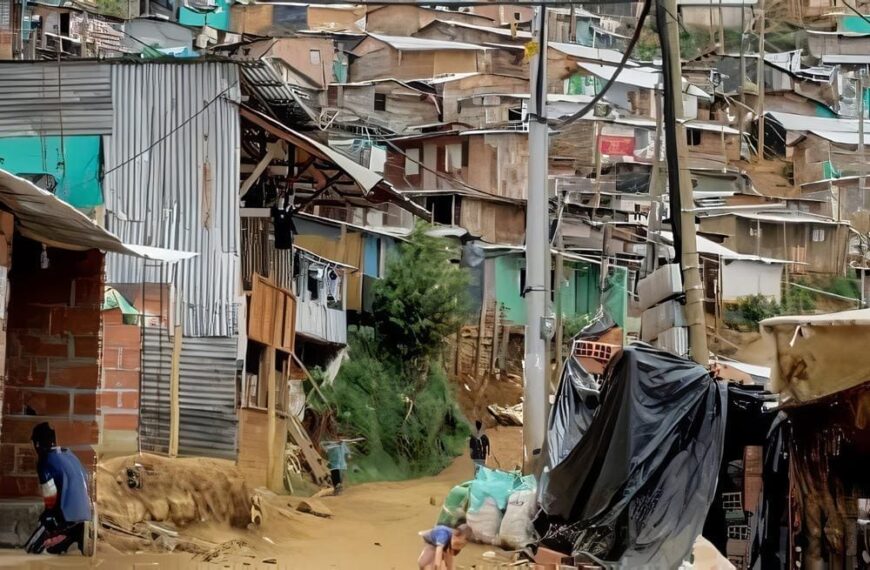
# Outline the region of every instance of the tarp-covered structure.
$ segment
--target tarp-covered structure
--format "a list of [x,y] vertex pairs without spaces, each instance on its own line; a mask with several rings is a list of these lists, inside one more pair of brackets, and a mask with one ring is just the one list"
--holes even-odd
[[[726,413],[726,389],[712,379],[702,366],[646,345],[633,345],[624,349],[611,363],[601,389],[600,404],[580,441],[542,478],[542,513],[536,524],[544,544],[565,551],[566,542],[574,555],[588,553],[602,560],[617,561],[624,567],[677,568],[689,555],[696,537],[700,535],[715,491],[724,442]],[[552,418],[566,418],[568,406],[555,405]],[[561,448],[551,444],[550,457],[558,460]],[[577,425],[562,427],[566,433],[582,431]],[[570,393],[563,378],[560,397]],[[577,398],[568,404],[578,406]]]

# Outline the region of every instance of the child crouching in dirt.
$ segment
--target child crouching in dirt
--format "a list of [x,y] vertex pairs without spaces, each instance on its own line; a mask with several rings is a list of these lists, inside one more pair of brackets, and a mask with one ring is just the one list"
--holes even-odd
[[455,558],[471,538],[471,529],[465,523],[454,529],[444,525],[438,525],[428,531],[420,532],[425,544],[424,548],[418,560],[418,565],[421,570],[453,570],[455,566]]

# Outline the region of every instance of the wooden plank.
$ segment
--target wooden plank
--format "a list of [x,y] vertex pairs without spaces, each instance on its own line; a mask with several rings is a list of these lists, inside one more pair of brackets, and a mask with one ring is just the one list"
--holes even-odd
[[302,371],[306,379],[311,383],[313,387],[324,403],[329,404],[329,402],[321,391],[319,387],[313,377],[298,357],[293,353],[289,354],[296,364]]
[[316,483],[322,486],[329,485],[329,471],[328,466],[325,461],[317,451],[298,419],[294,416],[290,415],[287,419],[288,433],[291,440],[300,447],[304,458],[310,469]]
[[296,316],[296,308],[297,300],[295,296],[291,294],[286,297],[284,324],[284,332],[282,341],[282,345],[285,350],[292,352],[295,350]]
[[262,378],[268,383],[267,394],[267,416],[268,420],[267,427],[268,460],[267,465],[267,485],[271,490],[281,483],[274,480],[274,474],[277,460],[275,448],[273,444],[276,433],[276,409],[277,393],[276,389],[275,350],[272,346],[264,348],[264,356],[261,362],[266,369],[265,374]]
[[181,325],[176,325],[174,329],[173,346],[171,358],[170,385],[170,422],[169,455],[172,457],[176,457],[178,453],[180,425],[180,362],[182,346],[182,329]]

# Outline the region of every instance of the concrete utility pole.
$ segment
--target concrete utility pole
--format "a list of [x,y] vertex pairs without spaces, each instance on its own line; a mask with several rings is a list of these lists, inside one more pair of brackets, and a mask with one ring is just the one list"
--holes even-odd
[[684,125],[678,120],[684,116],[682,97],[682,81],[677,14],[677,0],[658,0],[657,11],[657,20],[664,58],[664,113],[665,129],[667,140],[669,191],[672,197],[671,204],[675,204],[672,193],[679,192],[679,212],[671,208],[670,216],[676,234],[680,236],[679,255],[686,301],[685,310],[689,331],[690,356],[696,362],[705,366],[710,362],[707,345],[703,290],[700,276],[695,223],[693,193],[687,155],[687,144]]
[[548,198],[547,194],[548,158],[548,132],[546,102],[547,68],[547,50],[546,9],[541,6],[536,8],[530,48],[530,79],[528,180],[526,226],[526,287],[525,292],[527,323],[525,336],[523,424],[524,472],[539,474],[543,466],[541,451],[546,431],[548,393],[546,383],[548,365],[546,351],[549,334],[545,322],[548,296],[547,286],[548,270],[550,263]]

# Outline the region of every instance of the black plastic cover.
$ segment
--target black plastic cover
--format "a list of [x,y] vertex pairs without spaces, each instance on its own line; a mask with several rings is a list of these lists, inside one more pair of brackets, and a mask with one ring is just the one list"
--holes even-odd
[[569,356],[563,366],[560,382],[550,413],[546,443],[547,465],[551,470],[564,459],[577,444],[588,429],[599,403],[599,392],[598,385],[593,377],[573,356]]
[[[723,447],[727,409],[725,386],[715,382],[704,368],[692,362],[646,345],[636,344],[624,349],[609,367],[601,394],[601,403],[584,437],[549,474],[541,499],[546,523],[585,529],[575,547],[573,554],[589,551],[589,543],[600,549],[592,554],[630,567],[677,568],[690,554],[694,541],[700,534],[715,491]],[[543,525],[540,519],[537,524],[540,533]]]

